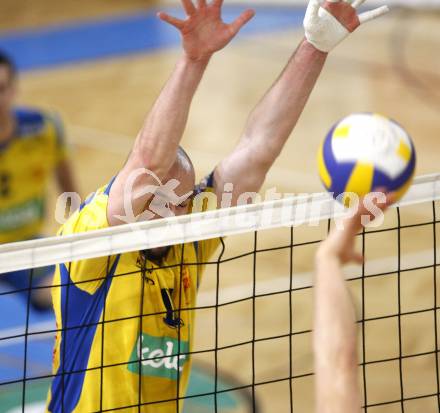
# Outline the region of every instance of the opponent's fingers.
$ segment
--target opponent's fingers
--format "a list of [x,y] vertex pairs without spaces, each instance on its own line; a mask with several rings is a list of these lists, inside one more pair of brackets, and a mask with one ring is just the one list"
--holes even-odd
[[183,7],[185,11],[188,16],[194,15],[197,11],[197,10],[192,1],[193,0],[181,0]]
[[198,7],[201,9],[206,7],[207,5],[206,0],[197,0]]
[[370,193],[360,199],[353,214],[344,220],[343,238],[350,238],[355,236],[363,227],[363,218],[368,216],[370,221],[374,220],[377,217],[373,214],[378,210],[373,209],[374,206],[383,212],[394,202],[394,194],[387,193],[385,188],[380,187],[375,189]]
[[388,6],[383,6],[376,9],[369,11],[363,13],[359,15],[359,20],[361,24],[363,24],[367,22],[375,19],[389,12],[389,10]]
[[184,27],[184,21],[167,14],[168,13],[160,12],[157,15],[161,20],[175,27],[180,30]]
[[355,263],[362,264],[364,261],[364,256],[360,253],[354,252],[352,257],[352,261],[357,262]]
[[349,252],[345,257],[343,254],[343,258],[342,262],[343,264],[354,263],[361,265],[364,261],[364,256],[360,253],[355,250],[354,251],[355,238],[354,238],[350,240],[350,244],[346,246],[349,248],[353,248],[353,250]]
[[234,34],[238,33],[239,30],[254,17],[255,13],[255,11],[251,9],[249,9],[245,11],[237,18],[230,24],[230,26]]

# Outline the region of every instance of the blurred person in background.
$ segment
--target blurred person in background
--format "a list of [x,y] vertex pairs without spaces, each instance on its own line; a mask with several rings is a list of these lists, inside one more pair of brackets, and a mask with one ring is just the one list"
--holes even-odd
[[[71,166],[68,158],[63,129],[60,119],[55,115],[35,109],[14,106],[17,90],[17,69],[10,57],[0,51],[0,244],[34,239],[40,237],[45,216],[46,206],[46,193],[50,180],[54,174],[61,192],[76,192]],[[0,282],[7,291],[20,291],[23,298],[28,301],[29,287],[43,287],[51,285],[54,267],[47,267],[30,270],[17,271],[6,274],[0,274]],[[30,302],[33,308],[43,311],[52,307],[50,288],[37,288],[31,292]]]

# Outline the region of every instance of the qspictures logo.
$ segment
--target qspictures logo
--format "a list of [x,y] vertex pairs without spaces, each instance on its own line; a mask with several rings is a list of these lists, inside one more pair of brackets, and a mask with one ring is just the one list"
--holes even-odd
[[180,349],[178,340],[168,337],[155,337],[144,333],[138,339],[134,349],[133,349],[128,367],[129,371],[144,376],[149,376],[166,378],[172,380],[177,380],[178,375],[183,371],[184,364],[188,361],[189,345],[187,341],[180,341]]
[[[222,217],[234,219],[237,227],[247,226],[249,221],[243,221],[242,217],[233,206],[241,206],[266,202],[262,207],[262,213],[258,219],[263,221],[265,227],[269,227],[272,221],[281,215],[281,223],[278,219],[276,226],[288,226],[306,224],[313,226],[318,226],[322,216],[335,215],[347,218],[354,216],[362,205],[367,212],[362,216],[362,225],[367,225],[371,228],[381,226],[384,220],[384,213],[377,205],[385,203],[387,199],[386,194],[381,192],[373,192],[361,198],[354,192],[345,192],[336,196],[338,202],[334,202],[331,194],[286,194],[278,193],[276,188],[269,188],[264,195],[254,192],[246,192],[234,194],[234,185],[226,182],[223,187],[213,191],[208,190],[207,181],[203,182],[193,190],[180,196],[175,192],[181,183],[176,178],[164,183],[151,171],[145,168],[138,168],[130,173],[125,182],[122,199],[123,203],[123,214],[114,217],[127,224],[132,224],[157,218],[167,218],[175,216],[174,208],[188,204],[186,213],[196,213],[211,209],[222,208]],[[63,225],[74,211],[78,210],[82,204],[81,198],[77,193],[66,192],[58,198],[55,214],[56,221]],[[136,216],[133,206],[133,202],[143,198],[145,210]],[[136,187],[135,182],[143,175],[148,177],[153,184]],[[188,225],[185,230],[199,236],[200,225]],[[344,221],[339,218],[335,223],[340,229]],[[91,194],[84,205],[92,202],[95,194]],[[273,206],[275,201],[282,201],[281,208]],[[195,219],[200,223],[199,214],[194,214]],[[254,215],[249,215],[249,219],[253,219]],[[205,208],[206,204],[213,208]],[[343,205],[351,207],[345,209]],[[168,225],[167,221],[164,228]]]

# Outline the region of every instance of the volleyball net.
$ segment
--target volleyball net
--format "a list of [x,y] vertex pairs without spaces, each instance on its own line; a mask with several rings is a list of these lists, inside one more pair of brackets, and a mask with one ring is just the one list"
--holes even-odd
[[[253,412],[274,409],[280,412],[312,411],[314,396],[313,385],[312,322],[313,294],[312,281],[314,254],[336,219],[348,213],[327,194],[310,194],[227,209],[134,224],[97,231],[0,246],[0,274],[26,269],[31,279],[37,268],[60,264],[64,269],[54,281],[53,293],[60,317],[56,325],[51,321],[42,321],[30,309],[29,293],[38,287],[0,293],[0,301],[20,295],[25,309],[20,327],[0,331],[0,402],[2,406],[12,406],[10,393],[14,389],[15,405],[4,411],[44,411],[44,400],[40,400],[38,410],[30,410],[37,390],[45,395],[50,387],[53,411],[70,411],[84,403],[81,411],[177,411]],[[439,226],[440,174],[418,178],[404,199],[389,211],[382,226],[367,229],[357,237],[358,247],[367,256],[364,266],[347,266],[347,278],[356,303],[359,328],[359,370],[364,406],[370,412],[393,411],[437,411],[440,402],[438,356],[438,298]],[[171,245],[172,263],[152,265],[140,252]],[[58,344],[54,356],[55,368],[39,363],[43,340],[52,342],[55,335]],[[213,243],[218,245],[204,261],[194,259],[200,250]],[[0,304],[5,319],[12,316],[11,309]],[[203,366],[203,377],[197,381],[198,366]],[[85,278],[76,279],[74,275],[82,271]],[[192,369],[192,375],[188,389],[185,384]],[[190,295],[197,290],[197,301]]]

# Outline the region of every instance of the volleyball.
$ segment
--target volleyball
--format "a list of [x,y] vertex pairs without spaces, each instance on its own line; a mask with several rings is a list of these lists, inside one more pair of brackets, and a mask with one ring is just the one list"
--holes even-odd
[[403,197],[413,181],[416,162],[416,155],[414,145],[410,136],[400,125],[391,119],[381,115],[369,113],[359,113],[349,115],[333,126],[322,143],[318,153],[318,165],[320,178],[327,191],[331,192],[334,197],[346,204],[345,197],[340,198],[340,194],[352,192],[362,197],[378,188],[382,188],[389,192],[394,192],[396,201]]

